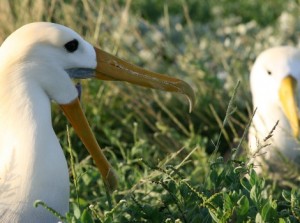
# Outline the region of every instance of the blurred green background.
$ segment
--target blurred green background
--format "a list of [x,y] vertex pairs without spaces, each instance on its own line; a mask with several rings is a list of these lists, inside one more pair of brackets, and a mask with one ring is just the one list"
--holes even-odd
[[[263,221],[283,220],[289,222],[297,221],[297,213],[292,207],[291,197],[298,196],[299,190],[287,191],[284,198],[282,190],[274,181],[266,185],[263,180],[254,174],[248,165],[247,138],[242,138],[252,113],[251,97],[248,80],[251,67],[257,55],[266,48],[279,45],[299,46],[300,30],[299,14],[300,10],[299,0],[268,0],[264,1],[252,0],[212,0],[208,1],[200,0],[118,0],[94,0],[0,0],[0,43],[12,32],[26,23],[37,21],[48,21],[62,24],[75,30],[91,43],[130,62],[151,70],[183,79],[193,87],[196,95],[196,104],[192,113],[188,114],[188,104],[184,96],[150,90],[116,82],[82,81],[83,90],[82,102],[91,125],[101,146],[117,171],[120,179],[119,190],[110,195],[105,190],[99,175],[87,153],[71,128],[67,131],[68,122],[54,103],[53,106],[53,124],[68,159],[72,184],[71,207],[67,221],[80,222],[202,222],[254,221],[260,216]],[[255,201],[256,197],[250,192],[256,184],[249,182],[249,192],[243,183],[247,174],[257,181],[257,194],[262,193],[261,203]],[[235,161],[230,158],[233,150],[240,144],[243,151]],[[228,107],[238,81],[239,86],[232,104]],[[238,164],[244,170],[238,173],[234,172]],[[277,206],[276,201],[286,204],[285,208]],[[250,211],[247,216],[242,210]]]

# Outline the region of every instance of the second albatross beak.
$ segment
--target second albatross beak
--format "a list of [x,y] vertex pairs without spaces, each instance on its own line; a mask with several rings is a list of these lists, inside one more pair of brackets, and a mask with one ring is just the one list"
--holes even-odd
[[299,124],[298,109],[296,97],[297,81],[295,78],[290,75],[286,76],[281,82],[280,88],[279,91],[279,96],[283,110],[289,122],[295,138],[297,138],[299,135],[300,128]]

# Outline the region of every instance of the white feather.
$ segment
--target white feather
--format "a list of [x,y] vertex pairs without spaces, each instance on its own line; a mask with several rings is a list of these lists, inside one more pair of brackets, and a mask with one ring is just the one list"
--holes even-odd
[[[19,222],[24,223],[45,222],[58,222],[56,218],[42,207],[34,208],[33,204],[35,200],[41,200],[62,214],[66,213],[69,208],[69,183],[67,163],[60,145],[51,125],[51,99],[63,105],[77,98],[77,91],[65,70],[66,68],[96,68],[96,56],[92,46],[86,42],[76,33],[70,29],[60,25],[48,23],[32,23],[21,28],[9,36],[2,45],[0,49],[0,222]],[[79,49],[73,54],[64,49],[64,44],[76,38],[79,42]]]
[[[280,162],[280,157],[282,156],[298,164],[300,160],[300,148],[298,140],[293,135],[291,127],[289,122],[283,111],[283,109],[279,99],[279,89],[281,81],[287,76],[290,75],[296,79],[298,83],[297,92],[298,96],[300,92],[299,83],[300,85],[300,53],[299,49],[287,46],[282,46],[269,49],[261,53],[256,60],[251,71],[250,80],[253,103],[253,107],[258,109],[253,119],[253,124],[250,129],[249,138],[249,146],[252,154],[256,153],[258,148],[257,144],[258,140],[261,145],[270,143],[271,145],[259,152],[260,154],[264,153],[266,154],[256,157],[255,158],[255,163],[261,165],[263,159],[269,163],[273,163]],[[270,132],[279,119],[279,123],[273,133],[273,137],[264,142],[264,138],[267,137]]]

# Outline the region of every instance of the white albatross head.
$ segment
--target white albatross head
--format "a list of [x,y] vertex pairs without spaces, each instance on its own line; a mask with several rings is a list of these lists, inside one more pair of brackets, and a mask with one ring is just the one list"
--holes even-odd
[[[258,109],[253,119],[254,129],[250,129],[249,138],[250,149],[256,151],[256,136],[261,142],[269,134],[278,119],[279,123],[273,133],[274,135],[271,139],[271,147],[281,152],[281,154],[292,160],[296,160],[300,158],[299,144],[297,140],[300,128],[299,123],[299,115],[297,99],[300,91],[299,85],[300,81],[300,50],[289,46],[281,46],[268,49],[262,52],[257,58],[252,68],[250,76],[250,82],[253,101],[253,107]],[[274,150],[267,150],[268,156],[274,158]]]
[[58,103],[84,144],[91,154],[106,184],[110,189],[114,189],[117,184],[117,180],[113,170],[103,154],[92,133],[80,106],[77,91],[70,78],[94,78],[105,80],[126,81],[138,85],[168,91],[177,92],[186,95],[189,99],[191,108],[194,101],[194,93],[190,86],[186,83],[178,79],[148,71],[134,65],[128,63],[101,50],[94,47],[72,30],[64,26],[56,24],[44,22],[38,22],[25,25],[13,33],[5,40],[0,49],[0,67],[1,75],[12,75],[14,71],[22,69],[35,72],[21,72],[22,77],[18,77],[25,81],[34,83],[37,87],[41,88],[50,99]]

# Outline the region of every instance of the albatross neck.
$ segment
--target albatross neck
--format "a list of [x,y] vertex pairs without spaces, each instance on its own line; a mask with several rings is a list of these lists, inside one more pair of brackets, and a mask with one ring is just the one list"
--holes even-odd
[[36,208],[32,207],[35,200],[41,200],[51,207],[63,214],[68,211],[69,183],[67,163],[51,124],[51,104],[49,99],[45,92],[35,82],[27,82],[21,78],[17,78],[12,76],[5,79],[0,76],[0,83],[2,88],[0,90],[0,190],[0,222],[16,220],[16,222],[32,222],[39,221],[48,222],[58,221],[52,215],[41,207]]

